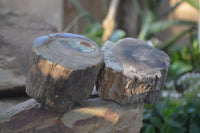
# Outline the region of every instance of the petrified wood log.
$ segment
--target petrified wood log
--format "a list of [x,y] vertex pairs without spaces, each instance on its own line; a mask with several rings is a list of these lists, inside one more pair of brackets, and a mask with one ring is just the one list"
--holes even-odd
[[116,43],[111,42],[107,41],[102,48],[104,56],[104,66],[101,71],[97,83],[97,88],[100,94],[100,97],[113,100],[121,104],[128,104],[139,103],[143,102],[148,104],[152,104],[156,102],[160,95],[161,90],[163,87],[167,76],[168,70],[170,64],[170,60],[167,54],[152,47],[147,45],[148,44],[144,41],[136,39],[127,38],[121,40]]
[[55,133],[139,133],[140,129],[142,125],[143,113],[143,105],[139,104],[134,106],[131,105],[127,106],[121,106],[114,102],[110,101],[106,101],[99,98],[89,99],[81,103],[80,106],[74,107],[70,110],[65,113],[61,113],[53,112],[46,110],[37,103],[33,98],[25,102],[12,107],[0,115],[0,133],[24,133],[28,132],[45,133],[50,133],[48,132]]
[[27,94],[35,99],[42,104],[46,108],[55,111],[63,112],[71,108],[75,102],[79,102],[87,98],[91,93],[94,86],[96,82],[98,73],[103,63],[103,57],[101,52],[97,44],[83,36],[67,33],[62,34],[52,34],[48,36],[44,36],[36,39],[33,49],[33,53],[31,61],[31,66],[29,74],[27,79],[26,90]]

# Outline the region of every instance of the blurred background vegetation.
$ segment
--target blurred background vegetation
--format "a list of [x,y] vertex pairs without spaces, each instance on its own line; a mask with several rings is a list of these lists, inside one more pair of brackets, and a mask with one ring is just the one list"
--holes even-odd
[[19,10],[40,15],[49,23],[57,26],[59,32],[70,32],[78,34],[82,34],[94,41],[101,47],[106,40],[110,40],[115,42],[120,39],[126,37],[132,37],[141,39],[147,41],[149,45],[166,52],[169,56],[171,60],[171,65],[169,71],[167,80],[161,97],[158,103],[154,105],[144,105],[144,118],[141,133],[200,133],[200,52],[198,36],[199,14],[199,0],[116,0],[83,0],[56,0],[45,0],[41,1],[37,0],[20,0],[16,1],[10,0],[0,0],[0,7],[8,7],[15,10]]

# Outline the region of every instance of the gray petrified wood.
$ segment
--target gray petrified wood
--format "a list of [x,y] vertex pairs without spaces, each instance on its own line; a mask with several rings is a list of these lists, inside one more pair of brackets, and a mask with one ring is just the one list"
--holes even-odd
[[154,48],[150,46],[144,41],[136,39],[128,38],[120,40],[116,43],[111,42],[107,41],[102,48],[102,51],[104,55],[104,67],[101,69],[97,83],[97,88],[102,98],[107,99],[113,100],[121,104],[127,104],[142,103],[153,104],[159,99],[161,91],[163,87],[167,76],[168,70],[170,64],[170,60],[167,54]]
[[64,112],[72,107],[74,103],[78,103],[83,100],[87,98],[91,93],[94,86],[96,82],[99,71],[103,63],[103,56],[97,44],[83,36],[67,33],[62,34],[53,34],[46,36],[40,37],[35,40],[35,44],[33,48],[33,54],[32,54],[30,71],[27,79],[26,86],[26,93],[35,99],[43,105],[46,108],[53,111]]

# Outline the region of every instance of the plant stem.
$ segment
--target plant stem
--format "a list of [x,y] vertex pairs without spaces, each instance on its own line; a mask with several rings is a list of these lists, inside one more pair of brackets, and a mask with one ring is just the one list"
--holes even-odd
[[69,31],[73,26],[74,25],[78,22],[79,19],[85,15],[87,14],[85,13],[81,13],[83,14],[80,14],[72,20],[72,22],[65,28],[63,32],[67,32],[65,33],[69,32]]
[[187,29],[182,32],[178,34],[173,36],[173,37],[168,40],[160,47],[158,48],[165,51],[170,47],[178,40],[186,34],[192,31],[194,29],[189,28],[191,29]]
[[168,15],[169,13],[174,11],[183,1],[184,0],[179,1],[181,2],[176,3],[176,5],[172,6],[174,7],[169,8],[166,10],[165,10],[159,14],[158,13],[157,19],[159,19],[164,16],[164,17]]
[[137,11],[141,18],[144,17],[144,14],[138,2],[138,0],[132,0],[132,2],[135,6]]
[[147,40],[148,38],[148,30],[151,24],[152,24],[152,20],[153,20],[152,16],[150,12],[149,13],[148,11],[146,16],[144,16],[143,21],[142,28],[139,34],[138,38],[142,40]]
[[104,33],[103,34],[102,39],[104,42],[108,40],[113,33],[115,26],[116,13],[117,11],[120,0],[112,0],[110,4],[108,12],[106,17],[103,21],[103,25],[102,23],[104,29]]
[[93,20],[89,14],[81,5],[78,0],[70,0],[70,1],[76,8],[80,14],[87,14],[85,15],[84,15],[86,19],[90,24],[91,22],[92,24]]

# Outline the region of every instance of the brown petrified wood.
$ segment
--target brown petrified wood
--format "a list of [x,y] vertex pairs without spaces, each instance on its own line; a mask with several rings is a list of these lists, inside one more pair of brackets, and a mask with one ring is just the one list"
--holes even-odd
[[97,84],[97,88],[102,98],[107,99],[113,100],[121,104],[127,104],[140,103],[145,102],[143,103],[151,104],[155,103],[158,99],[160,95],[162,89],[167,76],[168,70],[170,64],[170,60],[167,54],[154,48],[150,46],[144,41],[136,39],[126,38],[115,43],[107,41],[102,48],[102,51],[104,55],[104,66],[100,72]]
[[33,48],[33,52],[31,62],[31,66],[29,74],[27,79],[26,86],[26,93],[41,103],[44,107],[53,111],[63,112],[71,108],[74,104],[79,102],[87,98],[91,93],[94,86],[96,82],[98,73],[103,63],[103,57],[101,52],[97,44],[83,36],[67,33],[61,34],[53,34],[46,36],[40,37],[35,40],[35,44]]
[[110,101],[106,101],[99,98],[95,98],[93,99],[89,99],[83,102],[78,106],[74,107],[70,110],[64,113],[60,113],[54,112],[49,111],[40,106],[33,98],[10,108],[6,111],[0,115],[0,132],[3,133],[28,133],[26,132],[47,133],[51,132],[54,133],[139,133],[142,126],[143,110],[142,112],[143,106],[142,104],[125,106],[121,106],[114,102]]

